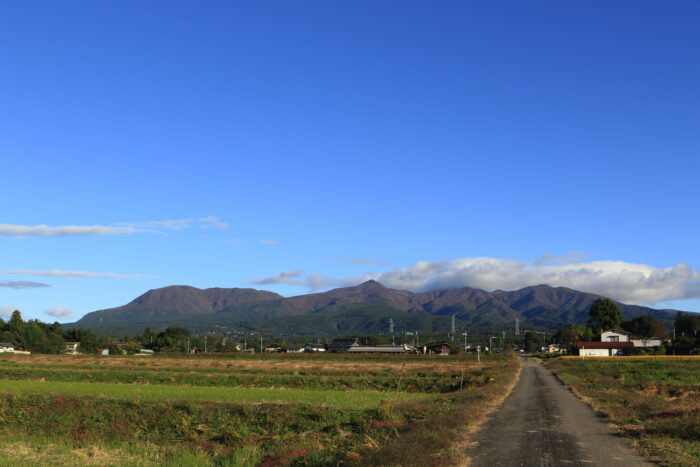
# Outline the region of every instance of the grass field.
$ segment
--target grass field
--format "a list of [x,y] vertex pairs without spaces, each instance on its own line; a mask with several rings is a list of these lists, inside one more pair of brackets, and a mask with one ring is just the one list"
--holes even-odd
[[694,466],[700,465],[700,357],[655,357],[587,358],[583,360],[577,357],[550,359],[544,363],[594,408],[608,416],[621,430],[624,435],[630,437],[647,457],[663,465],[675,465]]
[[463,439],[464,430],[478,421],[494,402],[505,395],[517,374],[520,362],[503,357],[483,358],[481,369],[471,357],[350,357],[333,355],[322,357],[285,356],[270,358],[191,358],[0,356],[0,464],[73,465],[355,465],[450,465],[460,462],[454,445]]

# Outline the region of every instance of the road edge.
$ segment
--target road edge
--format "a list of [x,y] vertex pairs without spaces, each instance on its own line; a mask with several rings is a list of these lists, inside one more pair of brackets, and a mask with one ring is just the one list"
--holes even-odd
[[453,451],[461,453],[463,455],[462,459],[455,464],[459,467],[468,467],[471,462],[471,458],[465,454],[475,445],[472,439],[481,429],[490,414],[501,406],[504,401],[511,395],[520,378],[522,371],[522,361],[520,359],[516,374],[511,383],[506,387],[503,395],[493,400],[488,403],[485,410],[477,417],[476,422],[468,426],[463,435],[462,439],[453,443]]
[[595,400],[582,394],[574,387],[562,380],[557,373],[553,371],[546,365],[542,359],[538,359],[538,362],[552,374],[555,378],[558,381],[588,407],[599,417],[604,418],[607,426],[619,436],[628,442],[633,448],[636,454],[648,462],[659,465],[661,461],[657,458],[647,456],[640,446],[637,439],[631,436],[627,435],[623,427],[613,422],[609,416],[602,410],[596,407]]

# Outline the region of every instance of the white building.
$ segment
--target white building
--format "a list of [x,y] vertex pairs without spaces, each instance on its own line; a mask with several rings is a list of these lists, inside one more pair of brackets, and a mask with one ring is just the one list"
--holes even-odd
[[662,339],[657,337],[649,337],[651,338],[646,338],[632,339],[631,341],[635,347],[648,348],[659,348],[662,344]]
[[601,333],[601,342],[630,342],[630,333],[625,331],[612,329]]
[[63,353],[66,354],[77,355],[78,353],[79,342],[65,342],[65,347]]
[[325,352],[327,347],[323,344],[318,344],[308,343],[303,349],[307,352]]
[[579,355],[584,356],[599,357],[618,356],[625,355],[625,350],[634,347],[633,342],[597,342],[578,342],[577,344],[579,351]]

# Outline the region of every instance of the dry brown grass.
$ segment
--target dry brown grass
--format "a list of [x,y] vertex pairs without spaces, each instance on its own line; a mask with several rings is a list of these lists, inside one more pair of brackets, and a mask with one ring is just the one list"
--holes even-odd
[[23,441],[14,441],[0,448],[0,452],[5,456],[14,460],[15,465],[33,465],[60,466],[67,465],[102,466],[113,466],[129,464],[137,464],[138,456],[131,455],[120,449],[108,449],[97,446],[71,449],[51,443],[45,444],[34,444]]
[[[465,453],[471,442],[473,435],[489,413],[497,407],[510,393],[518,380],[521,370],[520,361],[511,361],[510,365],[506,364],[497,369],[491,367],[495,374],[495,379],[483,386],[466,388],[462,393],[455,393],[455,397],[467,396],[450,408],[430,414],[427,418],[396,432],[396,436],[379,447],[362,459],[361,465],[404,466],[466,466],[470,462]],[[421,403],[412,401],[404,405],[413,407],[406,410],[421,414]],[[368,447],[373,447],[372,443],[368,442]]]
[[238,359],[207,358],[129,357],[80,356],[60,355],[51,355],[11,356],[0,356],[0,361],[59,366],[76,366],[129,367],[154,368],[178,368],[234,370],[283,370],[373,372],[390,370],[400,372],[404,364],[407,372],[439,372],[472,371],[478,368],[476,363],[456,360],[441,362],[421,360],[419,356],[415,357],[408,357],[404,360],[359,361],[347,360],[330,360],[324,361],[319,358],[306,360],[289,358],[263,359],[244,358]]
[[585,402],[595,410],[605,415],[619,432],[630,439],[647,458],[663,465],[684,466],[700,466],[700,360],[696,357],[672,357],[663,358],[653,357],[633,357],[592,359],[568,358],[549,360],[544,363]]

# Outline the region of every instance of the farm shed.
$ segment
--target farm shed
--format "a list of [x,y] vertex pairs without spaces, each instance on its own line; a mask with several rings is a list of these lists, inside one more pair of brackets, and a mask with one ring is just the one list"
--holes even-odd
[[325,352],[326,348],[325,344],[315,344],[309,343],[304,348],[306,352]]
[[445,343],[441,343],[437,344],[429,344],[423,346],[423,354],[438,355],[450,355],[449,344]]
[[342,339],[334,339],[329,346],[329,350],[333,352],[343,352],[347,351],[353,347],[359,346],[360,344],[357,338],[349,338],[351,339],[345,338]]
[[620,356],[625,354],[625,349],[633,348],[634,344],[631,342],[599,342],[595,341],[589,342],[580,342],[576,343],[579,350],[579,355],[584,356],[600,357],[615,356]]
[[406,345],[399,346],[356,346],[352,347],[347,351],[350,353],[372,353],[395,354],[403,354],[408,353],[415,350]]

